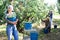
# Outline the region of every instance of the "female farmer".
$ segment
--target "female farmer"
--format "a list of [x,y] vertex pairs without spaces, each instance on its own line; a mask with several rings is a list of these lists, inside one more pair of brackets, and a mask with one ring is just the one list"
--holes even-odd
[[47,15],[47,18],[46,18],[41,21],[45,22],[45,31],[46,29],[49,33],[51,30],[51,24],[50,19]]
[[5,18],[7,22],[6,32],[7,34],[8,40],[12,40],[12,34],[14,36],[14,40],[18,40],[18,32],[16,26],[16,25],[18,21],[18,18],[17,20],[15,12],[13,12],[13,6],[11,5],[9,5],[7,10]]

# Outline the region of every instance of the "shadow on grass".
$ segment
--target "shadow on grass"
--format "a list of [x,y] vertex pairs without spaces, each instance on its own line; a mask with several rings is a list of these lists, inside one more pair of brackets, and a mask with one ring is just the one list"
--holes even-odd
[[5,38],[6,36],[6,31],[1,31],[0,33],[0,37],[4,36]]
[[7,38],[6,31],[1,31],[0,34],[0,40],[7,40]]
[[[8,39],[6,33],[6,31],[1,31],[0,34],[0,40],[7,40]],[[21,40],[21,36],[24,34],[19,33],[19,38],[20,36],[19,40]],[[12,37],[12,40],[14,40],[14,37]]]
[[51,33],[45,34],[44,35],[43,28],[39,33],[39,40],[60,40],[60,28],[56,29],[51,29]]

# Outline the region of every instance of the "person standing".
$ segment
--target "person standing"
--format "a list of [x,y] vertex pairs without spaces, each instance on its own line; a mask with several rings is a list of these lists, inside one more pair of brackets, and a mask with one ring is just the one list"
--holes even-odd
[[6,32],[7,34],[8,40],[12,40],[12,34],[14,36],[14,40],[18,40],[18,32],[16,26],[16,25],[18,21],[17,17],[16,19],[16,14],[17,13],[13,12],[13,6],[11,5],[9,5],[7,11],[5,15],[5,19],[7,22]]
[[48,14],[48,15],[50,18],[51,25],[52,25],[53,13],[51,9]]

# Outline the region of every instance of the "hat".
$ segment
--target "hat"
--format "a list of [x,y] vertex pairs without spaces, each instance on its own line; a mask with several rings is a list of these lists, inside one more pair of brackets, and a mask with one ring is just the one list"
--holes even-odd
[[11,5],[9,5],[8,8],[11,8],[12,12],[13,10],[13,6]]

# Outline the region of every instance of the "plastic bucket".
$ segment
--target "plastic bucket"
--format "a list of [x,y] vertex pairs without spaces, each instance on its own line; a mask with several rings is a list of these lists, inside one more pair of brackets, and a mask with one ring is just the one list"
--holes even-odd
[[31,29],[32,25],[32,23],[28,22],[26,22],[24,26],[25,29],[27,30]]
[[33,40],[38,40],[38,33],[36,32],[31,32],[30,35],[30,39]]

